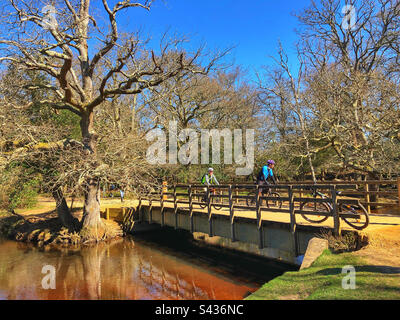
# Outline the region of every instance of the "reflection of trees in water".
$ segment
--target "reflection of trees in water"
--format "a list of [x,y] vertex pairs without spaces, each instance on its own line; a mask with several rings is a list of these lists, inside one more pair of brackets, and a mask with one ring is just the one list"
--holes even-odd
[[[203,299],[240,298],[249,288],[237,286],[232,282],[222,280],[199,268],[196,268],[152,248],[135,244],[133,240],[122,239],[118,241],[113,241],[109,243],[101,243],[74,250],[69,249],[45,251],[41,251],[37,248],[25,246],[17,248],[17,244],[13,242],[0,243],[0,291],[6,290],[5,298],[12,299],[142,299]],[[41,286],[41,281],[45,275],[41,273],[42,267],[46,264],[56,266],[56,290],[44,290]],[[223,291],[227,292],[227,296],[220,296]]]
[[208,294],[195,284],[193,277],[190,282],[179,277],[178,273],[171,273],[165,270],[163,266],[160,268],[147,261],[143,261],[139,256],[139,265],[138,272],[139,278],[145,286],[150,297],[154,298],[154,292],[158,297],[161,292],[165,298],[191,300],[196,299],[209,300],[210,298]]

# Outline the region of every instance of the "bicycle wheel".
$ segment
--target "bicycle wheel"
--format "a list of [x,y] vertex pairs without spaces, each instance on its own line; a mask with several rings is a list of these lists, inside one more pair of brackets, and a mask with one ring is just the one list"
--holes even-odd
[[351,205],[341,204],[339,208],[339,214],[342,219],[350,226],[357,230],[362,230],[364,229],[368,226],[369,222],[369,216],[367,211],[364,207],[364,206],[360,204],[358,205]]
[[214,200],[212,206],[217,210],[218,210],[222,209],[222,205],[218,204],[214,204]]
[[[301,203],[300,207],[300,210],[310,211],[314,211],[330,213],[332,211],[331,210],[327,203],[323,202],[323,203],[311,201],[312,200]],[[329,216],[315,215],[310,215],[304,214],[302,213],[301,215],[306,221],[314,223],[321,223],[327,220]]]
[[281,208],[282,206],[282,201],[279,193],[275,192],[273,192],[267,196],[272,197],[276,198],[273,200],[266,200],[267,205],[268,209],[270,207],[274,207]]
[[199,199],[198,199],[200,203],[199,205],[201,209],[203,209],[207,207],[206,198],[206,197],[204,194],[203,196],[199,196]]
[[256,204],[256,193],[253,191],[252,191],[248,193],[248,197],[249,197],[251,198],[246,198],[246,205],[249,206],[255,206]]

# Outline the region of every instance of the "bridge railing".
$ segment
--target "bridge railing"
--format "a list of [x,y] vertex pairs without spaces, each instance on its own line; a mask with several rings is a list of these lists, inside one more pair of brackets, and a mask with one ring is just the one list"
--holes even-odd
[[[338,208],[338,204],[337,191],[355,188],[355,185],[342,185],[338,186],[330,184],[318,185],[281,184],[267,186],[272,192],[265,195],[260,191],[266,186],[260,186],[253,184],[232,184],[207,186],[199,184],[177,184],[158,192],[153,192],[147,197],[140,198],[140,204],[143,201],[149,201],[150,209],[150,222],[152,222],[152,207],[154,202],[159,202],[161,207],[161,224],[164,225],[164,210],[167,203],[173,203],[174,208],[176,229],[178,225],[178,209],[188,211],[191,223],[191,231],[194,231],[194,211],[205,208],[208,215],[209,225],[209,235],[213,236],[212,223],[212,216],[218,212],[213,211],[213,207],[228,209],[231,227],[231,240],[235,242],[235,211],[241,210],[254,211],[259,234],[259,245],[261,249],[263,245],[262,216],[263,211],[282,213],[288,214],[290,219],[290,231],[293,236],[294,245],[297,245],[296,228],[298,224],[296,215],[300,214],[315,215],[333,218],[333,230],[336,235],[341,234],[340,214]],[[329,211],[310,210],[299,205],[305,202],[315,204],[324,203],[328,204]],[[268,201],[275,202],[279,201],[280,205],[263,206],[263,203]],[[316,191],[323,193],[325,198],[318,198],[314,196]],[[279,197],[276,196],[275,192],[279,192]],[[193,208],[198,205],[201,208]],[[183,204],[186,206],[179,206]]]
[[[334,185],[339,189],[344,185],[354,185],[354,187],[342,191],[341,197],[348,197],[357,198],[360,202],[367,210],[369,214],[373,215],[400,216],[400,176],[396,179],[387,180],[381,179],[383,180],[343,181],[336,180],[332,181],[318,181],[317,184],[322,185]],[[292,181],[284,183],[291,185],[313,185],[314,181]]]

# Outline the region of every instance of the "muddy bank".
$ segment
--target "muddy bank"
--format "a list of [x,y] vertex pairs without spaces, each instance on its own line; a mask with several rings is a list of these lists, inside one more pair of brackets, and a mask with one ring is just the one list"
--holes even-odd
[[[17,241],[36,244],[39,246],[46,246],[51,245],[64,246],[75,245],[90,242],[87,240],[83,240],[83,237],[77,232],[71,232],[61,224],[55,211],[51,211],[43,214],[26,216],[9,214],[0,218],[0,235],[8,239]],[[102,219],[104,227],[99,236],[99,241],[108,240],[118,238],[123,236],[123,232],[120,226],[115,222]]]

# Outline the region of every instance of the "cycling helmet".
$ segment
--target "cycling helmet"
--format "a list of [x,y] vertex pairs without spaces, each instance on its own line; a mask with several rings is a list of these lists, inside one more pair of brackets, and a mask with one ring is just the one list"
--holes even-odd
[[273,160],[268,160],[267,163],[268,165],[273,164],[275,164],[275,161]]
[[214,171],[213,168],[209,168],[208,171],[208,172],[213,171]]

